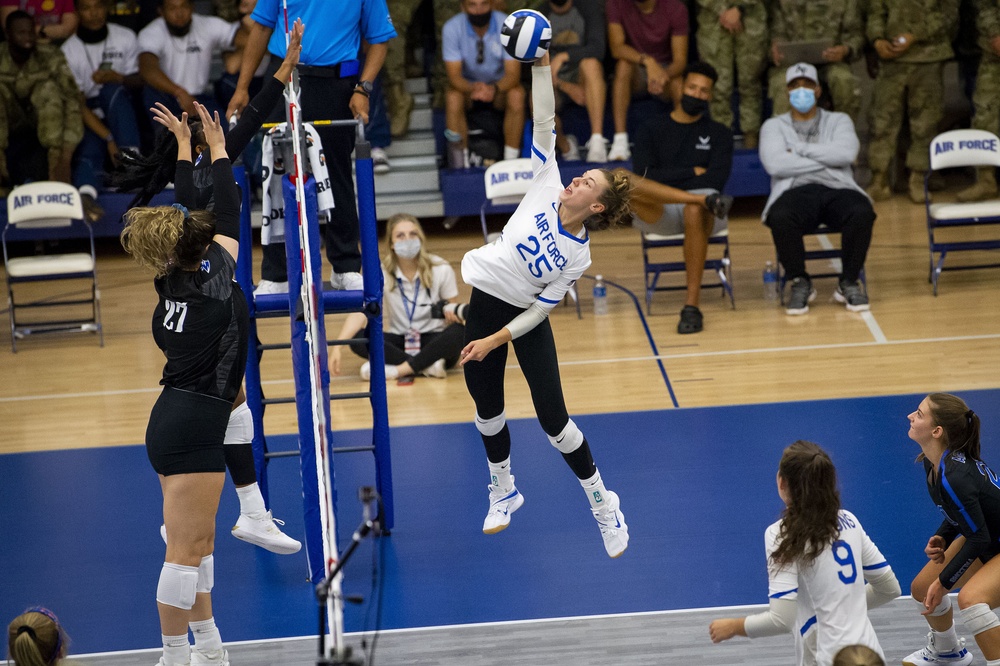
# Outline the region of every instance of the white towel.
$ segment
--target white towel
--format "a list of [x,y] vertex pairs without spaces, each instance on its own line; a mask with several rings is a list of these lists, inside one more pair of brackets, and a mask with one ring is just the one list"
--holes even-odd
[[[274,161],[273,134],[285,131],[287,123],[282,123],[268,131],[263,140],[262,151],[262,162],[264,166],[261,239],[263,245],[284,242],[285,224],[284,201],[282,191],[282,177],[286,172],[286,167],[281,160]],[[336,206],[334,201],[322,146],[319,136],[311,124],[305,122],[306,154],[308,162],[303,168],[312,173],[317,183],[317,201],[318,213],[322,214]]]

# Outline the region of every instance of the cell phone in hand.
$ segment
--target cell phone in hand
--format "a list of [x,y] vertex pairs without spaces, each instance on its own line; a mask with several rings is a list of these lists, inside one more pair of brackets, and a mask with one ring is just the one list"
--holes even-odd
[[111,70],[113,66],[113,63],[109,61],[103,61],[99,66],[100,71],[101,70]]

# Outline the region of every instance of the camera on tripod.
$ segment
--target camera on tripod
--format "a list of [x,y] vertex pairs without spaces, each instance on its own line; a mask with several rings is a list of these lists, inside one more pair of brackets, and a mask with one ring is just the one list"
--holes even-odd
[[466,321],[469,304],[467,303],[454,304],[445,300],[441,300],[431,305],[430,316],[434,319],[444,319],[446,311],[454,313],[459,320],[464,323]]

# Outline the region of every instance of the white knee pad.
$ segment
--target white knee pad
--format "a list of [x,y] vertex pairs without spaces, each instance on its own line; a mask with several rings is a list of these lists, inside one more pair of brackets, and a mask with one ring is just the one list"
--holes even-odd
[[214,585],[214,555],[209,555],[201,559],[201,563],[198,569],[198,576],[196,590],[197,593],[210,593]]
[[549,440],[552,445],[563,454],[571,453],[581,446],[584,439],[583,434],[576,425],[572,419],[569,419],[563,430],[556,437],[548,436]]
[[225,435],[224,444],[245,444],[253,441],[254,430],[252,414],[246,402],[244,402],[233,410],[230,415],[227,430]]
[[[944,615],[952,609],[952,604],[951,597],[946,594],[938,605],[929,615],[936,617]],[[925,610],[924,602],[915,600],[914,601],[919,607],[921,611]]]
[[160,603],[184,610],[190,610],[195,602],[200,568],[165,562],[162,567],[157,588],[156,600]]
[[997,616],[986,603],[979,603],[960,610],[963,623],[972,634],[976,635],[995,628],[1000,627],[1000,620]]
[[505,410],[497,416],[489,419],[482,419],[477,412],[475,420],[476,426],[482,435],[489,436],[497,435],[503,428],[506,422]]

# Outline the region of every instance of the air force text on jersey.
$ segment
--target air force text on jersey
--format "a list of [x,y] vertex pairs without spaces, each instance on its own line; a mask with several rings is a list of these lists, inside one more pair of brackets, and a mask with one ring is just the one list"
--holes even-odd
[[[535,224],[541,237],[529,236],[527,240],[529,244],[519,243],[516,247],[522,259],[528,263],[529,272],[536,278],[541,278],[543,274],[542,265],[547,269],[543,272],[551,272],[553,266],[561,272],[565,267],[568,259],[560,252],[552,228],[545,212],[540,212],[534,216]],[[558,221],[558,214],[555,203],[552,203],[553,213]],[[538,254],[544,243],[544,254]]]

